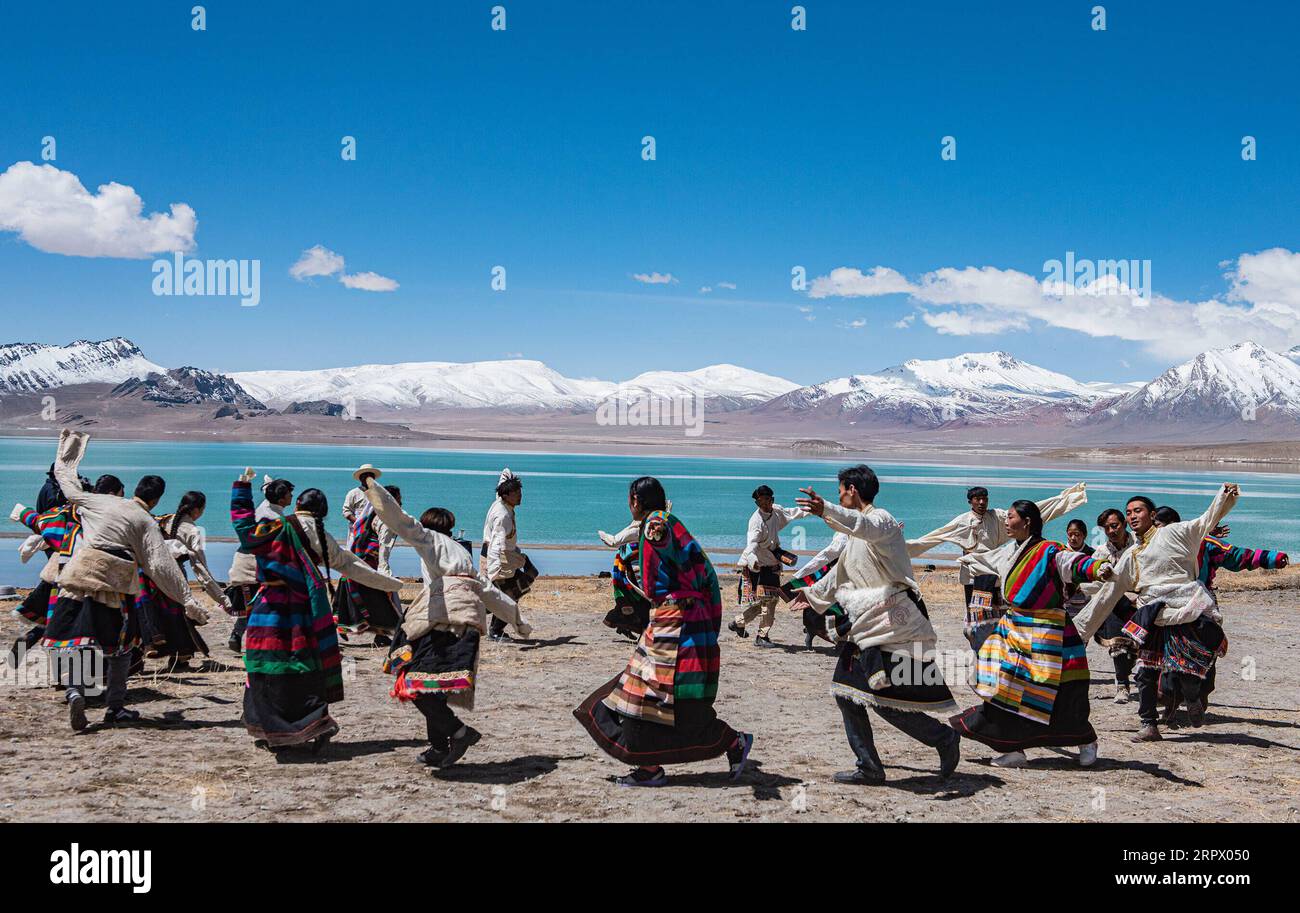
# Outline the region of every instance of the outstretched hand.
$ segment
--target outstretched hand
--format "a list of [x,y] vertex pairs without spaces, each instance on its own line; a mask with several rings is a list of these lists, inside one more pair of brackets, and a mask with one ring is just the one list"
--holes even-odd
[[806,495],[806,497],[796,499],[797,506],[811,514],[817,516],[823,516],[825,505],[824,499],[811,487],[798,489]]
[[255,478],[257,473],[253,467],[246,467],[242,474],[239,476],[239,481],[246,483],[250,483]]
[[1224,493],[1231,497],[1237,497],[1240,493],[1238,485],[1235,483],[1224,483]]

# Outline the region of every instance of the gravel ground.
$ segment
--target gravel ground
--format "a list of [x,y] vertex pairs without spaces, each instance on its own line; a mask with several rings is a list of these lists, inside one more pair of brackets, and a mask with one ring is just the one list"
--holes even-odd
[[[1300,570],[1222,575],[1221,598],[1231,644],[1204,727],[1168,729],[1163,743],[1132,745],[1137,704],[1115,705],[1111,663],[1103,650],[1091,645],[1093,723],[1101,738],[1101,760],[1087,771],[1051,751],[1031,752],[1029,768],[1003,771],[990,766],[991,750],[966,741],[957,774],[945,783],[935,777],[937,755],[873,717],[889,783],[868,788],[835,785],[830,776],[853,763],[828,686],[835,659],[828,648],[804,651],[798,616],[782,611],[773,634],[783,649],[761,650],[724,632],[719,714],[737,728],[757,733],[752,770],[741,783],[728,781],[724,759],[672,769],[670,786],[655,790],[620,789],[610,781],[626,768],[599,752],[569,713],[584,696],[623,667],[632,645],[599,624],[608,603],[608,580],[544,577],[524,604],[536,628],[530,644],[484,646],[477,708],[461,715],[485,735],[458,766],[435,772],[415,762],[423,746],[423,718],[388,697],[389,679],[380,669],[383,651],[364,644],[344,646],[348,698],[332,709],[343,730],[320,756],[297,752],[275,756],[254,748],[240,721],[242,667],[224,647],[230,620],[216,611],[204,632],[213,650],[202,671],[134,678],[128,699],[147,719],[138,726],[70,731],[59,691],[25,685],[8,668],[0,701],[0,821],[501,821],[568,820],[658,821],[806,819],[880,821],[1300,821],[1300,688],[1295,657],[1300,653]],[[936,571],[919,578],[943,647],[962,659],[960,592],[952,571]],[[0,633],[8,643],[25,628],[0,602]],[[977,701],[964,680],[952,688],[963,707]]]

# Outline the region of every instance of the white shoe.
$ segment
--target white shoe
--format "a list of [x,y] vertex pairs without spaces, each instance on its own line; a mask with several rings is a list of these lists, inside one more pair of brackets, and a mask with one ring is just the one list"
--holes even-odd
[[1027,755],[1022,751],[1014,751],[1000,755],[992,760],[991,765],[1002,768],[1017,768],[1027,766]]
[[1096,763],[1098,756],[1098,743],[1094,742],[1080,747],[1078,758],[1078,764],[1082,767],[1089,767]]
[[1114,703],[1119,704],[1124,704],[1130,702],[1130,692],[1128,687],[1121,685],[1117,685],[1114,697]]

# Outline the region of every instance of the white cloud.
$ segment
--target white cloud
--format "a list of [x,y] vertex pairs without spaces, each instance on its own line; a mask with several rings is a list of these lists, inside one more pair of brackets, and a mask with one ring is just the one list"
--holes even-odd
[[132,187],[114,182],[100,185],[95,193],[88,192],[76,175],[48,164],[16,162],[0,175],[0,231],[16,231],[22,240],[38,250],[70,256],[142,259],[161,253],[194,250],[197,221],[195,211],[185,203],[172,203],[169,214],[157,212],[144,216],[144,202]]
[[838,297],[871,297],[888,294],[913,291],[913,287],[902,274],[891,268],[876,266],[867,274],[856,268],[841,267],[832,270],[829,275],[814,279],[808,295],[813,298]]
[[1276,248],[1239,256],[1225,276],[1230,286],[1222,296],[1204,301],[1177,300],[1154,292],[1145,300],[1113,277],[1105,277],[1067,296],[1067,288],[1016,270],[989,267],[945,267],[925,274],[913,282],[889,267],[874,267],[868,274],[844,266],[812,281],[809,297],[872,297],[904,292],[922,308],[922,322],[943,334],[960,336],[1024,331],[1043,324],[1095,337],[1108,337],[1140,342],[1154,355],[1167,358],[1185,358],[1205,350],[1251,340],[1282,350],[1300,343],[1300,253]]
[[399,286],[399,282],[370,271],[354,274],[346,274],[340,277],[340,281],[346,288],[378,292],[395,291]]
[[342,256],[329,250],[318,244],[304,251],[297,262],[289,270],[291,277],[300,280],[317,276],[328,276],[343,272],[344,260]]
[[897,329],[908,329],[913,323],[917,314],[913,313],[906,316],[893,324],[893,327]]
[[736,290],[738,286],[734,283],[728,282],[719,282],[717,284],[719,288],[731,290]]
[[867,321],[864,319],[859,318],[848,322],[842,321],[837,321],[836,326],[843,329],[862,329],[866,327]]
[[387,292],[395,290],[400,287],[397,281],[370,271],[351,274],[345,272],[345,261],[342,256],[318,244],[303,251],[299,259],[289,270],[291,276],[300,281],[319,276],[337,276],[340,283],[350,289],[378,292]]
[[632,274],[633,279],[639,282],[647,284],[677,284],[679,280],[669,273],[650,272],[652,273],[640,273]]
[[523,357],[523,352],[507,352],[504,357],[511,359],[517,359]]
[[713,291],[712,287],[707,286],[703,286],[699,288],[700,293],[707,294]]

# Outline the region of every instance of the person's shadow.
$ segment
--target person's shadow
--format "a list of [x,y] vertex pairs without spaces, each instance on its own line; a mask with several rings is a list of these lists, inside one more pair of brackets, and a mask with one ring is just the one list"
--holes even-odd
[[577,640],[577,635],[566,635],[560,637],[547,640],[531,640],[522,642],[518,649],[521,652],[545,648],[560,646],[579,646],[586,645],[582,642]]
[[561,761],[580,760],[583,756],[566,757],[549,755],[528,755],[506,761],[470,763],[458,763],[448,768],[431,768],[433,778],[449,782],[465,782],[498,785],[513,785],[551,773],[556,769]]
[[[765,801],[782,799],[781,787],[799,785],[802,780],[787,775],[765,772],[761,761],[750,760],[744,773],[739,780],[733,780],[728,771],[715,771],[675,775],[669,774],[668,787],[694,787],[714,789],[751,789],[755,799]],[[612,783],[618,778],[612,776],[605,779]]]
[[374,754],[388,753],[404,748],[427,747],[428,743],[425,739],[409,738],[407,739],[385,739],[338,742],[331,741],[317,751],[311,743],[299,746],[289,746],[272,752],[278,764],[320,764],[349,760]]

